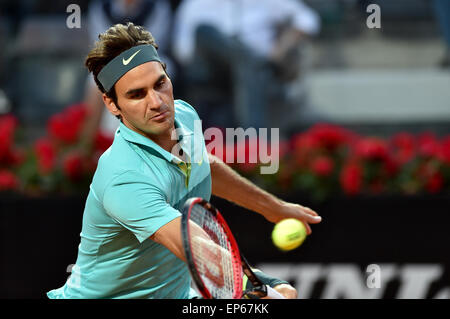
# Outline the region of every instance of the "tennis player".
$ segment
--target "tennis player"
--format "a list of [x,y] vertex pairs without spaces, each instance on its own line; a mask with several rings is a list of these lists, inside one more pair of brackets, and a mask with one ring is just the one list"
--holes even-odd
[[[120,119],[120,125],[116,132],[113,144],[101,157],[91,185],[84,212],[76,265],[64,286],[46,293],[49,298],[174,298],[178,299],[195,297],[182,246],[180,210],[186,199],[193,197],[201,197],[207,200],[214,194],[263,215],[269,221],[276,222],[284,218],[293,217],[303,221],[311,233],[309,223],[320,223],[320,217],[312,210],[297,204],[287,203],[264,191],[239,175],[223,162],[207,154],[203,137],[193,133],[195,120],[200,120],[193,107],[181,100],[174,100],[172,85],[164,64],[158,57],[157,46],[151,34],[141,27],[128,23],[115,25],[102,34],[88,55],[85,63],[103,95],[104,104],[109,111]],[[296,298],[297,291],[286,282],[257,272],[264,281],[288,298]],[[202,146],[203,159],[193,164],[190,160],[196,143]],[[172,151],[178,144],[178,152],[174,155]],[[192,138],[199,139],[193,143],[186,143]]]

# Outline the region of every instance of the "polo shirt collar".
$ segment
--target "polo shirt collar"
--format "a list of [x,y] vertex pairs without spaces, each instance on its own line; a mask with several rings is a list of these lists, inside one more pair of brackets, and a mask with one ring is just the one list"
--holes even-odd
[[[143,146],[151,149],[153,153],[158,156],[163,158],[170,162],[173,162],[177,164],[182,161],[177,157],[171,153],[165,150],[157,144],[152,140],[132,130],[120,121],[119,128],[116,133],[116,135],[119,135],[129,142]],[[191,138],[184,138],[187,136],[193,135],[193,131],[179,121],[175,112],[175,127],[178,133],[178,142],[184,153],[186,153],[189,158],[191,158],[191,150],[189,141],[193,142]]]

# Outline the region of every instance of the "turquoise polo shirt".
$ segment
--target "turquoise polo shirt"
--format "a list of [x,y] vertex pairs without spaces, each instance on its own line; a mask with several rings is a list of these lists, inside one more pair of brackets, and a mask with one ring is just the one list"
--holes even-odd
[[151,140],[131,130],[121,123],[115,135],[113,144],[100,158],[92,181],[83,216],[81,237],[76,264],[72,268],[71,274],[64,286],[46,293],[49,298],[167,298],[180,299],[192,297],[190,274],[186,265],[165,247],[148,238],[160,228],[181,215],[180,210],[187,198],[194,197],[201,197],[209,200],[211,195],[211,174],[202,131],[194,133],[195,123],[199,118],[194,108],[182,100],[175,100],[175,125],[178,136],[179,146],[191,161],[182,162],[179,157],[163,149]]

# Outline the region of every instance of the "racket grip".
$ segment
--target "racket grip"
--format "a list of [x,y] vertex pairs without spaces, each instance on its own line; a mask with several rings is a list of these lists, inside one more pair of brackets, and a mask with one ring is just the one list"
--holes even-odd
[[276,290],[269,286],[266,286],[267,290],[267,294],[266,298],[271,299],[286,299],[285,297],[276,291]]

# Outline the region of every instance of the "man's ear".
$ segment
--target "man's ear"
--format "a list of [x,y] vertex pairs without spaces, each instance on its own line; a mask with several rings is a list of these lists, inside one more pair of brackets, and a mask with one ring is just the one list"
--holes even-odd
[[116,105],[112,98],[108,97],[104,92],[102,95],[103,101],[106,107],[109,111],[111,113],[116,116],[121,115],[121,113],[119,109]]

